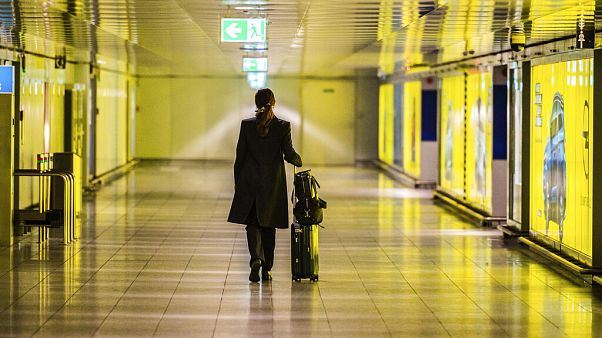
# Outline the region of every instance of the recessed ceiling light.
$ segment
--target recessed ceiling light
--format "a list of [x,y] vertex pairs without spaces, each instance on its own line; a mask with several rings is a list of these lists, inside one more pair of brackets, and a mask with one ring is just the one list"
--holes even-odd
[[224,0],[224,4],[232,6],[245,5],[249,6],[250,5],[256,5],[254,6],[261,5],[265,5],[269,2],[265,0]]
[[241,47],[240,50],[245,51],[254,52],[258,52],[267,51],[268,49],[267,47],[261,48],[255,48]]
[[268,46],[267,43],[246,43],[239,49],[247,51],[263,51],[268,50]]
[[234,8],[235,10],[248,11],[268,11],[268,8],[257,6],[235,6]]

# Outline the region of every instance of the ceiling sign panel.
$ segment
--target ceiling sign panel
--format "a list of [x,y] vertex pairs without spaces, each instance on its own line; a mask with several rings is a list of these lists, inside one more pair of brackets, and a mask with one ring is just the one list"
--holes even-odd
[[258,89],[266,87],[267,79],[267,73],[263,72],[248,72],[247,75],[247,81],[249,86],[253,89]]
[[264,72],[268,70],[268,59],[266,58],[254,58],[244,57],[243,60],[243,71],[246,72]]
[[221,23],[221,42],[265,42],[267,33],[267,19],[263,18],[222,18]]

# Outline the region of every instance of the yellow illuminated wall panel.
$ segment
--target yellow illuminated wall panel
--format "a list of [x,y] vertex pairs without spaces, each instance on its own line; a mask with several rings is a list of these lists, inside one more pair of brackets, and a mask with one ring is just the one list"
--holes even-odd
[[491,213],[492,193],[492,149],[493,145],[492,124],[493,117],[492,74],[489,70],[485,72],[467,74],[466,80],[466,193],[466,199],[470,204]]
[[389,164],[393,164],[394,160],[394,134],[393,136],[394,129],[394,86],[391,84],[384,84],[380,86],[379,95],[379,159],[385,163]]
[[394,0],[381,0],[379,12],[378,29],[377,34],[378,40],[382,42],[379,59],[379,65],[380,71],[389,74],[393,73],[395,69],[395,50],[397,43],[396,33],[393,26],[394,14],[394,10],[396,5]]
[[532,67],[531,100],[531,162],[530,185],[531,229],[536,232],[558,242],[591,258],[592,250],[592,222],[591,215],[592,185],[590,179],[592,175],[592,151],[591,147],[593,118],[593,59],[583,59],[572,61],[566,61]]
[[403,114],[403,126],[404,130],[403,135],[403,167],[405,172],[417,178],[420,177],[420,155],[421,133],[421,81],[412,81],[404,83],[404,98],[403,103],[404,107]]
[[440,161],[440,186],[444,190],[457,196],[464,196],[464,89],[465,85],[464,80],[464,75],[459,75],[442,78],[441,83],[441,97],[440,106],[441,117],[440,142],[441,146]]

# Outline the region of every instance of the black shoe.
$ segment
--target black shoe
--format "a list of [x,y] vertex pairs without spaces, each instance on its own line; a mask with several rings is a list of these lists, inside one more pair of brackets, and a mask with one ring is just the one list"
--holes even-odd
[[262,281],[271,281],[272,279],[271,272],[269,270],[265,271],[262,270]]
[[261,267],[261,261],[259,260],[255,260],[251,265],[251,271],[249,275],[249,281],[254,282],[259,282],[260,278],[259,273],[259,271]]

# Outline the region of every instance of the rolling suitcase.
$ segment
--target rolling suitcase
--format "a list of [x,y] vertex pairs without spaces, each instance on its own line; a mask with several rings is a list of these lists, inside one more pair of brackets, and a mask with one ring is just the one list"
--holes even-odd
[[318,281],[319,265],[318,242],[318,232],[319,224],[322,220],[322,209],[326,207],[326,203],[318,197],[317,189],[319,186],[308,170],[298,173],[294,166],[294,190],[291,198],[294,208],[294,216],[295,220],[291,227],[291,269],[293,281],[299,281],[302,279],[310,279],[310,281]]
[[319,265],[318,242],[318,225],[301,225],[296,222],[291,225],[291,259],[292,281],[299,281],[304,278],[309,279],[312,281],[318,281]]

